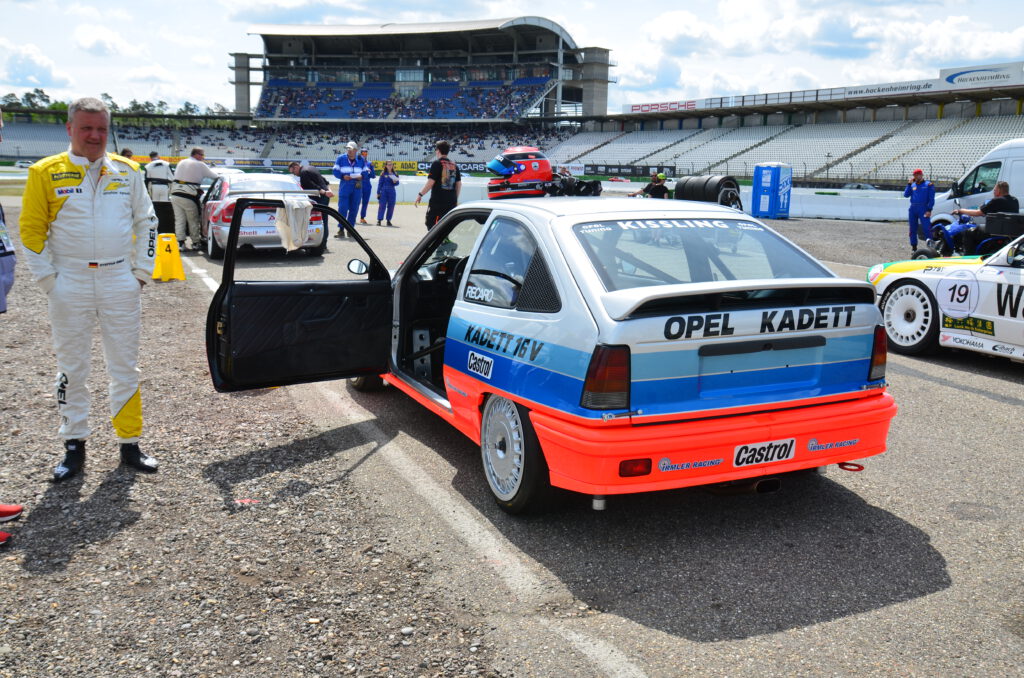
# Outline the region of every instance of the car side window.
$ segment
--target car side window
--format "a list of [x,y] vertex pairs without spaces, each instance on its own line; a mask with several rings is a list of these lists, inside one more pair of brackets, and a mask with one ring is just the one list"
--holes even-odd
[[464,295],[466,301],[493,307],[535,312],[555,312],[560,310],[560,300],[548,267],[533,237],[524,225],[505,217],[497,217],[492,222],[482,241],[477,255],[470,268]]
[[1001,162],[985,163],[979,166],[966,177],[961,188],[962,195],[970,195],[992,191],[998,178],[1001,166]]

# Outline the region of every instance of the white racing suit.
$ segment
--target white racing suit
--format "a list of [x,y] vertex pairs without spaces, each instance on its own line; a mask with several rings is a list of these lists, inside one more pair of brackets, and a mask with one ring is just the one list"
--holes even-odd
[[143,428],[138,368],[141,304],[139,283],[149,281],[154,267],[157,221],[138,164],[108,153],[93,163],[67,152],[43,159],[30,168],[19,222],[26,263],[36,283],[48,294],[51,329],[58,370],[56,392],[61,419],[59,434],[66,440],[87,438],[91,432],[88,421],[90,397],[87,386],[94,326],[99,321],[108,376],[111,420],[121,443],[137,442]]

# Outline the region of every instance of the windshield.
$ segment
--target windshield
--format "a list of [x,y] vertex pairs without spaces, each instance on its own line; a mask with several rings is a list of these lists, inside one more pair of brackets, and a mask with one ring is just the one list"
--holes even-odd
[[269,176],[265,175],[232,175],[225,178],[229,185],[229,193],[255,191],[278,192],[297,191],[301,190],[297,182],[292,175]]
[[576,225],[572,228],[608,291],[660,285],[735,280],[817,277],[834,277],[828,270],[773,232],[752,221],[737,219],[645,219],[588,222]]

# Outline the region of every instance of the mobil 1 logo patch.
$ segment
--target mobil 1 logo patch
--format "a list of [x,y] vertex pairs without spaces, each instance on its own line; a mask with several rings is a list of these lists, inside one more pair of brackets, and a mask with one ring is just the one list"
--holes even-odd
[[467,368],[469,372],[476,374],[486,379],[490,379],[493,366],[493,359],[487,356],[475,353],[474,351],[469,351]]
[[795,453],[795,438],[739,445],[734,450],[734,467],[740,467],[766,463],[777,462],[792,459]]

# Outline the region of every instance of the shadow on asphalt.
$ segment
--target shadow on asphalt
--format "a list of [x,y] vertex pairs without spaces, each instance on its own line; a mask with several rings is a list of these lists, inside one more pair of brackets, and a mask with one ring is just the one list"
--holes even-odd
[[51,484],[38,504],[27,516],[23,528],[18,530],[18,539],[12,545],[24,553],[22,568],[33,574],[50,574],[64,570],[74,553],[90,545],[106,541],[138,521],[141,513],[128,509],[130,492],[136,477],[136,471],[120,466],[108,472],[99,486],[87,499],[82,499],[83,475],[61,483]]
[[[509,541],[556,576],[581,602],[648,627],[699,642],[734,640],[823,623],[935,593],[952,585],[945,561],[923,531],[892,513],[870,505],[830,476],[805,475],[786,479],[776,494],[721,496],[695,489],[610,497],[605,512],[591,511],[589,497],[567,492],[548,514],[525,518],[507,516],[494,505],[482,474],[477,445],[391,387],[382,394],[365,394],[349,389],[350,396],[371,411],[383,412],[385,397],[389,415],[376,421],[390,440],[401,431],[439,453],[456,471],[451,485]],[[833,478],[844,472],[831,467],[828,472]]]

